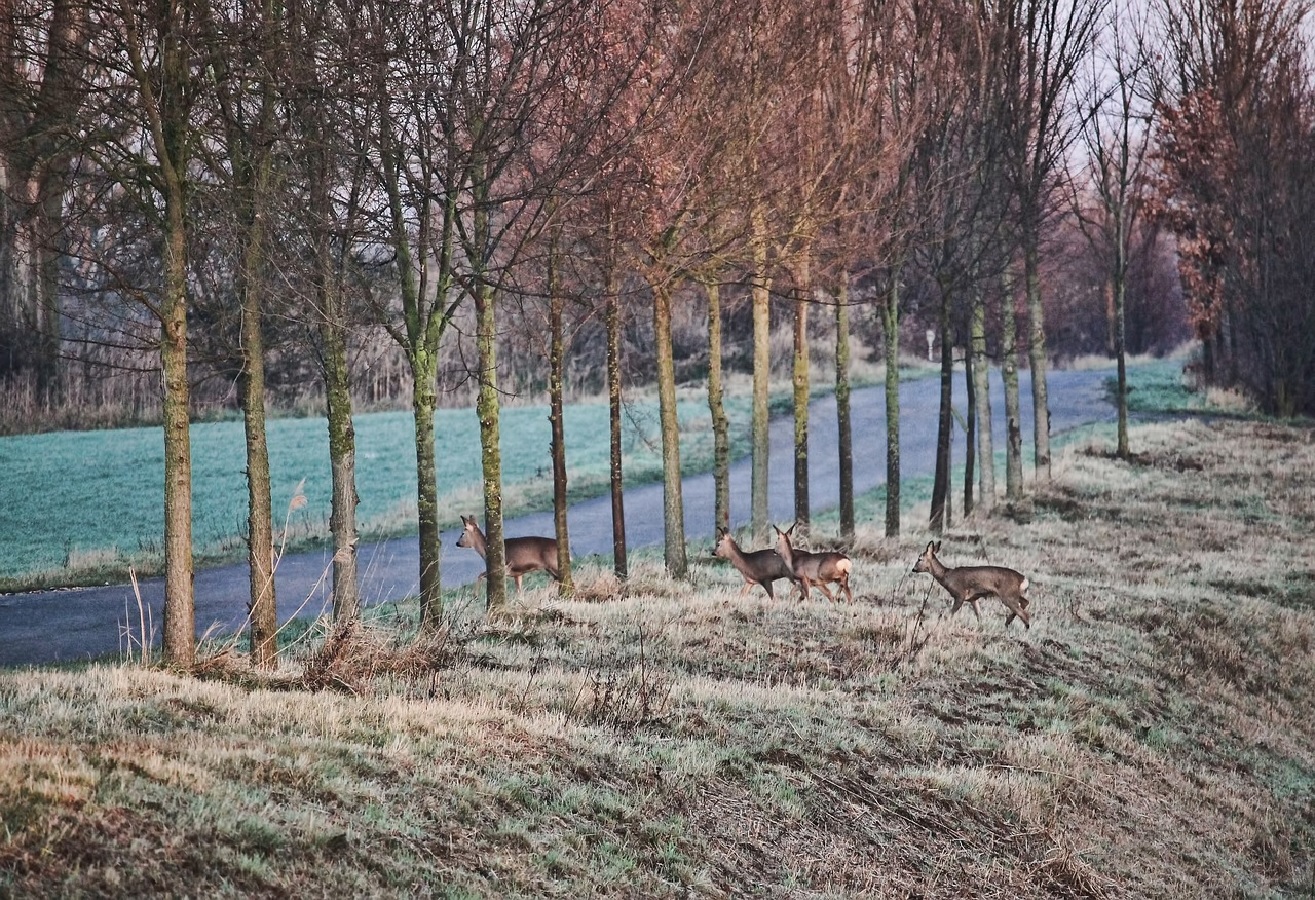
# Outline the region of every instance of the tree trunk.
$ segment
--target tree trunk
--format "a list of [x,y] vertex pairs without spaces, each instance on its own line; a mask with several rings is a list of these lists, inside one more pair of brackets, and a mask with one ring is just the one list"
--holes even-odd
[[951,523],[950,504],[950,461],[952,445],[952,400],[953,354],[948,295],[942,286],[939,320],[940,347],[940,387],[937,446],[929,526],[933,533],[942,533],[949,528]]
[[63,400],[60,354],[61,345],[60,265],[59,243],[64,221],[63,207],[68,189],[64,157],[50,161],[45,177],[41,179],[38,220],[35,224],[40,238],[35,249],[38,258],[36,292],[38,325],[37,334],[38,353],[37,360],[38,385],[47,402],[54,406]]
[[1019,382],[1017,366],[1016,315],[1013,280],[1009,273],[1005,273],[1003,281],[1001,369],[1005,396],[1006,434],[1006,496],[1009,501],[1021,500],[1023,493],[1022,484],[1023,480]]
[[[242,128],[230,118],[227,123],[236,191],[240,199],[243,252],[238,275],[238,291],[241,310],[241,338],[242,368],[239,379],[246,445],[248,496],[249,621],[252,665],[258,669],[274,669],[277,665],[277,605],[274,575],[274,545],[269,454],[266,432],[264,336],[265,246],[273,168],[271,140],[274,111],[273,85],[267,76],[261,79],[258,118],[253,128]],[[262,29],[273,28],[273,11],[266,4],[261,21]]]
[[360,609],[357,563],[357,534],[356,511],[359,500],[355,480],[355,439],[343,315],[339,307],[341,301],[338,287],[334,285],[327,288],[337,299],[326,305],[328,319],[321,327],[324,346],[324,365],[332,494],[330,524],[334,550],[333,563],[333,610],[335,622],[341,624],[358,618]]
[[885,533],[887,537],[898,537],[900,532],[900,381],[898,364],[899,344],[899,273],[892,273],[890,286],[883,306],[883,324],[886,362],[885,385],[887,463],[886,468],[886,502]]
[[679,437],[669,286],[659,279],[654,279],[653,294],[653,328],[659,397],[664,481],[664,557],[668,573],[675,578],[685,578],[687,566],[683,519],[683,507]]
[[167,664],[184,669],[194,664],[196,647],[193,579],[192,509],[188,363],[186,234],[180,183],[177,192],[167,196],[164,272],[164,293],[161,304],[161,357],[164,386],[162,414],[164,441],[164,558],[163,658]]
[[186,209],[187,148],[190,131],[187,107],[190,51],[180,36],[182,15],[176,7],[161,9],[158,99],[154,92],[155,78],[145,73],[138,43],[130,39],[139,88],[152,121],[152,140],[158,161],[159,186],[164,202],[164,247],[162,296],[160,302],[161,350],[164,390],[162,417],[164,437],[164,565],[163,656],[166,663],[183,669],[194,664],[196,651],[192,525],[192,468],[190,446],[190,387],[188,373],[188,217]]
[[563,320],[565,301],[558,282],[557,263],[557,246],[555,237],[550,242],[547,261],[550,314],[550,370],[549,379],[552,467],[553,473],[554,521],[558,549],[559,571],[559,596],[569,599],[574,593],[567,517],[568,495],[564,418],[564,359],[565,345]]
[[1036,474],[1038,479],[1051,480],[1050,431],[1046,374],[1047,360],[1044,326],[1044,314],[1040,287],[1038,253],[1034,242],[1027,247],[1026,260],[1027,303],[1029,327],[1029,358],[1035,422],[1034,437]]
[[808,252],[804,250],[795,287],[793,353],[794,473],[794,515],[797,532],[801,537],[808,535],[811,513],[808,456],[809,395],[810,391],[810,366],[807,321],[812,288]]
[[417,474],[417,498],[420,618],[422,630],[430,631],[439,628],[443,614],[441,591],[441,538],[438,517],[435,420],[437,397],[437,356],[422,352],[417,348],[410,355],[413,388],[412,402]]
[[766,273],[767,258],[765,214],[760,206],[755,206],[752,215],[753,234],[752,239],[753,267],[751,275],[753,344],[752,407],[751,419],[752,437],[751,481],[751,527],[755,538],[761,539],[767,532],[769,509],[769,416],[768,395],[770,376],[770,280]]
[[[263,246],[263,215],[253,209],[248,222],[240,288],[242,312],[242,369],[239,381],[245,430],[248,493],[248,556],[250,585],[249,608],[252,665],[260,669],[274,668],[277,663],[276,635],[278,626],[274,570],[274,548],[269,453],[266,435],[264,349],[262,324],[263,316],[261,297]],[[261,205],[267,186],[261,176],[256,175],[253,202]]]
[[723,401],[722,338],[720,295],[719,284],[710,279],[705,286],[708,304],[709,364],[707,391],[713,432],[714,454],[714,534],[730,527],[729,424]]
[[1131,456],[1128,431],[1128,399],[1126,353],[1126,266],[1124,259],[1122,230],[1120,229],[1116,245],[1115,287],[1113,292],[1114,318],[1114,346],[1117,363],[1117,457],[1126,460]]
[[839,524],[841,539],[847,546],[852,545],[855,537],[854,481],[853,468],[853,440],[852,436],[850,366],[851,361],[848,286],[848,272],[841,271],[836,304],[835,394],[837,414],[838,439],[837,443],[839,487]]
[[627,547],[624,508],[622,413],[621,326],[620,301],[614,267],[609,266],[607,278],[606,319],[607,343],[607,376],[609,407],[609,440],[610,454],[609,475],[612,521],[614,573],[622,582],[628,578]]
[[477,413],[480,425],[481,467],[484,483],[486,558],[487,607],[490,612],[504,607],[507,600],[501,481],[500,440],[500,411],[497,387],[497,372],[495,294],[492,285],[481,281],[476,287],[477,339],[479,371],[479,390],[477,402]]
[[978,435],[976,388],[975,373],[972,354],[970,352],[965,355],[966,412],[964,477],[963,484],[964,491],[963,514],[965,519],[972,514],[974,506],[974,487],[976,458]]
[[993,425],[990,395],[989,366],[985,328],[985,295],[978,287],[974,292],[971,322],[971,353],[976,417],[977,452],[979,471],[978,505],[984,514],[989,515],[994,507],[995,491],[992,429]]

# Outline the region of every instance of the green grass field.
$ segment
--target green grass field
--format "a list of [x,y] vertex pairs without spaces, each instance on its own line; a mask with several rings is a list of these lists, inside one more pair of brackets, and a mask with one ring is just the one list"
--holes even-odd
[[[162,524],[163,445],[159,427],[65,432],[0,438],[0,505],[7,513],[0,521],[0,590],[124,577],[129,562],[146,572],[159,565]],[[198,555],[212,559],[235,558],[243,553],[247,498],[243,428],[241,421],[195,423],[192,427],[194,538]],[[409,413],[379,412],[356,416],[359,522],[367,538],[413,533],[416,527],[413,419]],[[331,497],[326,425],[322,419],[282,418],[268,422],[275,517],[298,544],[327,536]],[[550,427],[545,406],[510,406],[501,411],[502,459],[508,514],[551,506]],[[440,499],[450,525],[461,513],[477,513],[482,503],[478,424],[474,409],[439,410],[436,427]],[[568,470],[574,496],[605,492],[608,478],[608,412],[605,402],[571,404],[566,411]],[[636,483],[662,477],[656,402],[630,403],[623,424],[628,482]],[[711,468],[712,434],[706,403],[690,392],[680,404],[682,464],[690,472]],[[736,434],[747,433],[748,406],[739,399],[727,401]],[[299,485],[309,502],[287,519],[287,509]]]
[[448,626],[431,640],[414,641],[414,604],[378,607],[363,626],[326,637],[322,623],[289,636],[277,674],[258,675],[230,644],[208,646],[191,674],[125,663],[0,672],[0,897],[77,896],[599,898],[1279,898],[1315,894],[1315,435],[1309,426],[1220,419],[1134,426],[1131,461],[1113,459],[1110,428],[1096,427],[1057,450],[1052,484],[1033,487],[1026,514],[967,519],[944,536],[943,559],[952,566],[986,562],[1015,566],[1030,577],[1032,629],[1004,628],[1002,604],[985,599],[979,624],[967,608],[951,618],[943,590],[908,569],[926,541],[924,502],[898,541],[865,527],[856,543],[853,605],[742,592],[739,573],[699,556],[686,582],[667,578],[654,554],[636,554],[627,586],[593,563],[577,569],[578,597],[565,602],[543,587],[492,621],[461,591],[448,595]]

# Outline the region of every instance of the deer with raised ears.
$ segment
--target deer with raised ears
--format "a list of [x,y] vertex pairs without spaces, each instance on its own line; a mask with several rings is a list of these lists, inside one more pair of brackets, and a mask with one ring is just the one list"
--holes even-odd
[[1025,593],[1029,586],[1029,579],[1017,571],[1006,567],[989,565],[950,568],[941,563],[936,556],[941,546],[941,541],[932,541],[916,562],[912,571],[916,573],[930,573],[950,594],[954,601],[951,613],[957,612],[965,602],[969,603],[980,622],[979,599],[993,595],[999,598],[1009,610],[1005,623],[1007,628],[1017,616],[1030,630],[1030,618],[1027,608],[1030,602]]
[[[522,577],[529,572],[544,570],[556,580],[560,581],[559,557],[556,538],[529,536],[504,538],[504,556],[507,574],[514,579],[518,594],[522,589]],[[463,531],[457,540],[456,546],[475,550],[482,558],[486,560],[486,538],[474,517],[467,517],[462,515]],[[485,577],[486,573],[481,571],[476,578],[476,590],[480,579]]]
[[777,535],[777,552],[791,569],[799,585],[804,600],[808,600],[811,586],[816,586],[831,602],[836,599],[827,586],[831,583],[836,583],[849,602],[853,603],[853,596],[849,581],[853,563],[847,555],[837,552],[811,552],[795,549],[792,544],[791,537],[797,522],[784,531],[773,525]]
[[746,583],[741,593],[747,593],[755,585],[761,585],[770,598],[774,599],[772,583],[777,579],[784,578],[797,582],[797,578],[781,556],[773,548],[744,553],[728,531],[720,528],[713,554],[718,557],[726,559],[743,575]]

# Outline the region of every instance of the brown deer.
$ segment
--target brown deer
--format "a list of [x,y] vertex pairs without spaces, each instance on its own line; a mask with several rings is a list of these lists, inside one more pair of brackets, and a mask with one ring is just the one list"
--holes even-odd
[[[561,581],[557,543],[556,538],[529,536],[504,538],[504,555],[507,574],[514,579],[518,593],[522,592],[522,577],[530,572],[544,570],[556,580]],[[486,560],[486,539],[475,518],[462,515],[463,532],[456,542],[456,546],[475,550],[482,558]],[[480,579],[486,577],[486,572],[480,572],[476,578],[476,591]]]
[[1029,599],[1024,595],[1029,586],[1028,578],[1010,568],[990,565],[949,568],[942,564],[935,555],[940,550],[941,541],[932,541],[916,562],[912,571],[916,573],[930,573],[950,594],[954,601],[951,613],[957,612],[965,602],[969,603],[980,622],[978,602],[981,598],[993,595],[999,598],[1010,611],[1005,622],[1007,628],[1016,616],[1030,629]]
[[827,585],[835,582],[850,603],[854,601],[849,582],[852,567],[852,560],[841,552],[811,552],[795,549],[792,544],[791,537],[797,522],[784,531],[774,526],[777,536],[777,552],[791,569],[797,580],[804,600],[809,599],[810,589],[815,584],[830,601],[836,600]]
[[743,575],[746,583],[741,593],[745,594],[755,585],[761,585],[770,598],[774,599],[772,583],[777,579],[786,578],[797,582],[797,578],[781,556],[773,548],[744,553],[728,531],[724,529],[719,529],[717,542],[713,550],[714,556],[726,559]]

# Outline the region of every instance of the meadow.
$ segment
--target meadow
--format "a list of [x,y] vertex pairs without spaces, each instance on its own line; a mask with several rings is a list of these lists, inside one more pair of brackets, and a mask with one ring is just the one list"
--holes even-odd
[[448,627],[417,642],[413,605],[386,606],[358,627],[328,634],[316,625],[294,637],[276,674],[258,675],[230,645],[208,647],[192,674],[125,663],[0,672],[0,896],[421,897],[1285,897],[1315,893],[1315,430],[1309,426],[1220,418],[1135,425],[1132,461],[1115,460],[1107,426],[1068,441],[1028,502],[962,522],[944,536],[943,559],[953,565],[988,562],[1014,566],[1031,577],[1032,629],[1006,628],[998,601],[948,617],[945,592],[909,568],[929,537],[912,526],[894,541],[865,524],[855,550],[854,605],[742,592],[739,575],[722,562],[698,556],[687,582],[668,579],[653,555],[640,555],[625,586],[588,564],[577,573],[580,595],[566,602],[540,586],[506,615],[489,621],[464,592],[451,595]]
[[[0,437],[0,507],[7,511],[0,519],[0,591],[99,582],[110,573],[119,580],[130,564],[147,574],[162,564],[163,445],[159,426]],[[244,427],[239,420],[196,423],[192,426],[194,541],[199,558],[211,563],[245,556],[246,498]],[[409,412],[373,412],[356,416],[358,517],[365,540],[414,533],[416,525],[413,417]],[[296,548],[327,538],[331,493],[326,424],[322,418],[278,418],[268,421],[275,526]],[[501,448],[508,514],[551,507],[550,424],[545,406],[513,405],[501,411]],[[482,506],[478,421],[474,409],[442,409],[437,412],[436,431],[440,501],[455,525],[458,513]],[[604,493],[608,483],[608,410],[605,402],[577,402],[565,408],[568,470],[573,498]],[[628,484],[661,479],[661,463],[656,401],[641,399],[628,403],[622,425]],[[689,472],[711,469],[712,433],[706,401],[691,389],[680,402],[682,465]],[[748,404],[740,397],[727,401],[734,436],[748,434]],[[295,512],[286,512],[299,490],[308,502]]]

